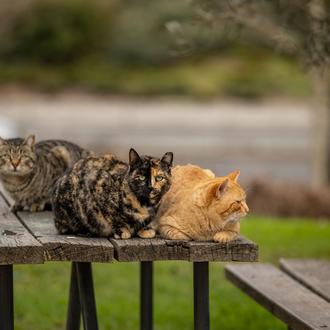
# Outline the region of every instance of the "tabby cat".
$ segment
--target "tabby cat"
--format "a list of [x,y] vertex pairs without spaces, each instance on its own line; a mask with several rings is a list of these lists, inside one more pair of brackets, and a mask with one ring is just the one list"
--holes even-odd
[[160,159],[147,156],[141,156],[132,148],[129,153],[129,164],[119,160],[114,155],[106,155],[98,158],[92,157],[80,161],[57,182],[53,197],[53,205],[55,216],[55,224],[60,234],[78,234],[90,236],[108,237],[112,235],[116,238],[127,239],[135,235],[144,238],[151,238],[155,236],[155,231],[148,226],[155,215],[161,198],[170,186],[171,170],[173,158],[173,154],[169,151]]
[[204,170],[197,166],[189,165],[177,166],[172,170],[172,184],[170,189],[163,198],[157,214],[155,224],[160,234],[164,237],[169,239],[188,240],[213,240],[219,242],[228,242],[234,239],[238,236],[240,227],[239,220],[246,215],[249,210],[246,201],[246,195],[244,191],[237,182],[239,171],[230,174],[224,177],[217,177],[209,170]]
[[7,140],[0,138],[0,179],[4,188],[14,200],[13,211],[23,210],[36,211],[44,210],[45,207],[50,205],[51,192],[57,179],[80,158],[88,156],[89,152],[70,142],[58,140],[46,140],[35,143],[35,135],[30,135],[25,139],[19,138],[7,139]]

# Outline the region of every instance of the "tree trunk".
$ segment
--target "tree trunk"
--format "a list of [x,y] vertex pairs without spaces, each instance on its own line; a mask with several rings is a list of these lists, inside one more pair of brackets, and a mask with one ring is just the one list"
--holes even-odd
[[312,109],[313,123],[313,176],[312,181],[315,186],[318,186],[330,183],[330,105],[330,89],[329,68],[326,69],[322,68],[313,68],[311,73],[312,77],[314,93],[314,109]]
[[329,34],[327,16],[328,16],[324,0],[310,0],[308,5],[310,16],[310,28],[311,34],[309,40],[308,47],[311,47],[309,52],[312,65],[311,71],[314,91],[314,98],[315,109],[313,109],[314,119],[314,143],[313,166],[314,170],[313,177],[313,181],[314,185],[318,186],[330,183],[330,121],[330,74],[329,56],[327,47],[328,33]]

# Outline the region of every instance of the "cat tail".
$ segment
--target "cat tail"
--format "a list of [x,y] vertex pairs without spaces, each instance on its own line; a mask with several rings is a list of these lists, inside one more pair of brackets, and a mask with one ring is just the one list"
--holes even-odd
[[52,148],[47,155],[47,158],[50,160],[55,157],[58,160],[64,163],[65,167],[72,167],[72,166],[74,162],[70,153],[66,147],[62,146],[56,146]]

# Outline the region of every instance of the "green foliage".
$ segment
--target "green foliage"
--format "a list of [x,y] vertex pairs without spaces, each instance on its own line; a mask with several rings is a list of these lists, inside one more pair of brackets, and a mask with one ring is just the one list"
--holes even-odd
[[106,38],[109,27],[108,20],[109,20],[100,1],[84,0],[61,0],[57,1],[51,0],[40,0],[35,2],[17,17],[13,25],[11,32],[11,42],[6,52],[7,58],[12,57],[27,60],[39,61],[45,63],[65,63],[74,61],[83,58],[91,53],[96,53],[101,51],[106,45]]
[[115,14],[113,20],[113,27],[110,50],[110,58],[118,63],[146,65],[165,64],[179,58],[184,58],[190,55],[200,54],[224,47],[227,43],[219,32],[201,24],[197,24],[198,18],[194,9],[190,2],[171,0],[149,1],[137,1],[118,2],[113,8]]
[[[43,330],[63,329],[65,324],[70,268],[69,263],[48,263],[44,265],[30,265],[15,266],[15,329],[40,329],[41,324]],[[330,223],[298,219],[294,220],[250,217],[242,221],[242,233],[259,244],[260,252],[260,261],[265,262],[277,263],[280,257],[315,258],[322,258],[330,260],[330,248],[329,244],[330,228]],[[109,264],[100,264],[94,265],[94,280],[96,289],[97,305],[100,324],[100,329],[138,329],[139,307],[138,295],[139,271],[137,263],[115,263]],[[255,330],[261,329],[284,330],[286,326],[227,281],[223,276],[223,263],[211,263],[210,270],[211,323],[212,329],[238,330],[236,329]],[[187,330],[193,328],[192,283],[192,264],[187,262],[155,262],[155,320],[156,328],[161,330],[180,329]]]
[[187,4],[173,0],[167,1],[163,0],[154,2],[146,1],[138,2],[134,1],[122,2],[118,3],[114,9],[116,13],[114,20],[110,52],[110,56],[117,62],[124,63],[131,63],[141,64],[145,63],[158,64],[169,60],[170,56],[169,50],[174,43],[174,39],[166,29],[166,22],[192,15]]
[[16,15],[9,16],[10,9],[5,10],[0,4],[0,19],[9,15],[7,28],[0,46],[1,55],[8,59],[49,63],[67,63],[91,56],[97,56],[104,61],[129,64],[162,64],[167,63],[175,57],[174,51],[180,50],[177,55],[184,55],[191,52],[198,53],[218,47],[222,44],[221,36],[214,31],[192,24],[197,19],[193,8],[188,2],[178,2],[174,0],[165,0],[153,2],[147,1],[128,1],[122,2],[98,0],[30,0],[31,4],[25,8],[21,8]]
[[[275,56],[268,52],[253,49],[249,51],[238,48],[221,55],[216,55],[175,62],[170,65],[138,66],[132,66],[120,65],[91,58],[79,61],[72,65],[42,65],[35,63],[18,63],[14,65],[8,65],[0,62],[0,84],[13,83],[17,82],[45,90],[57,90],[72,86],[80,87],[97,92],[107,92],[128,95],[180,95],[204,98],[223,96],[237,96],[249,98],[255,98],[265,96],[306,96],[310,91],[309,79],[302,73],[298,64],[291,59]],[[254,53],[253,57],[249,52]]]
[[46,90],[56,90],[72,86],[97,91],[123,94],[144,95],[185,95],[197,97],[234,96],[253,98],[264,96],[301,96],[310,93],[308,78],[302,71],[296,59],[283,56],[264,46],[260,46],[259,38],[254,38],[249,45],[240,45],[231,30],[224,28],[220,21],[212,27],[213,21],[204,22],[190,2],[171,0],[150,1],[62,0],[28,0],[28,2],[16,2],[14,6],[0,4],[0,84],[17,83]]

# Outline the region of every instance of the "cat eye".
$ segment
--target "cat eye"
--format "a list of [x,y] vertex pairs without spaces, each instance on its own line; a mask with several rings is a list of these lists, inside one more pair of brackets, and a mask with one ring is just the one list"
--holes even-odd
[[141,175],[139,176],[138,177],[138,178],[140,181],[144,181],[146,177],[142,175]]
[[158,174],[155,178],[156,181],[158,182],[163,180],[165,178],[163,176],[159,175]]

